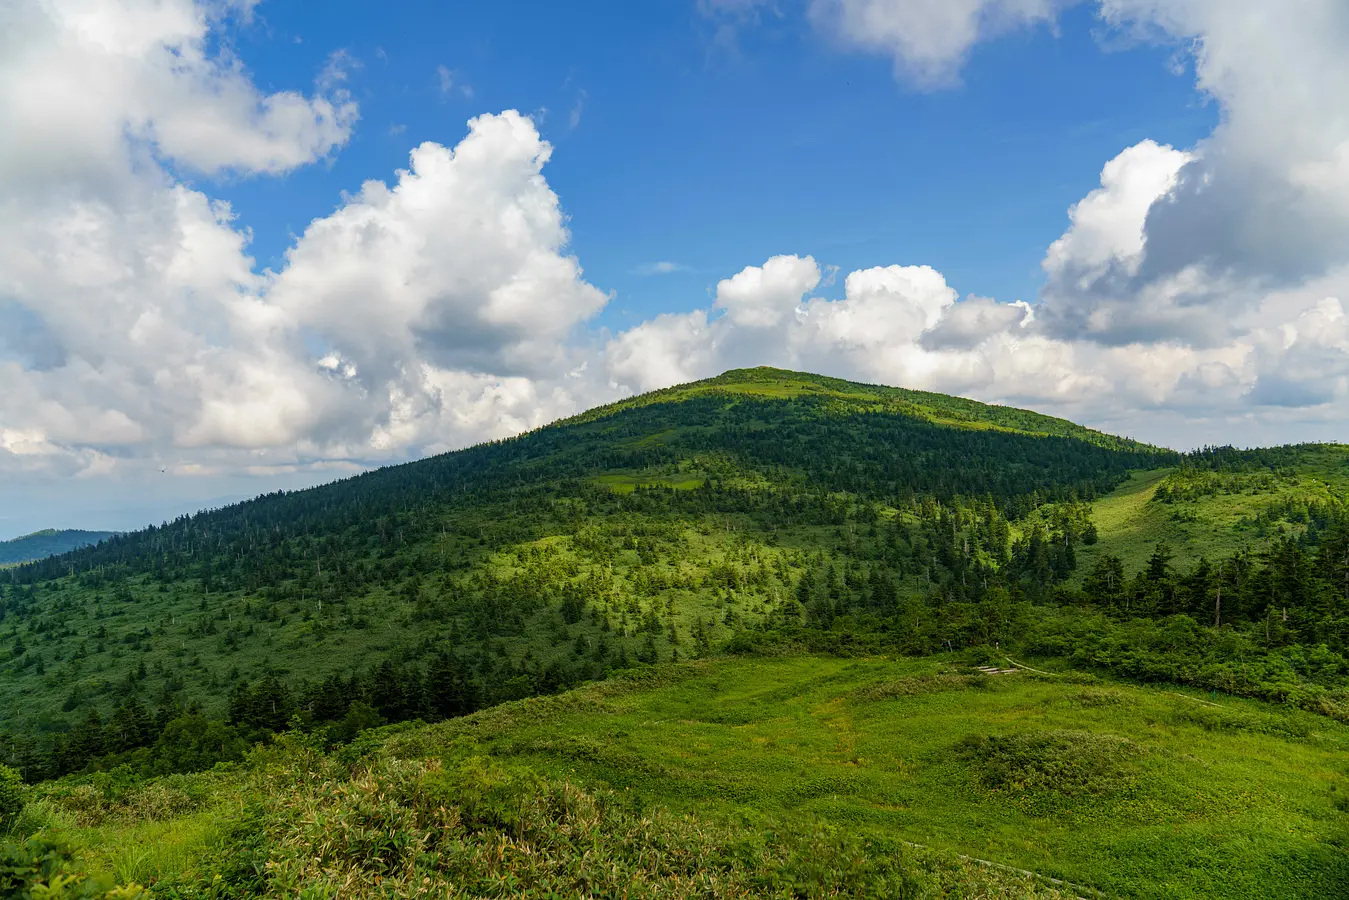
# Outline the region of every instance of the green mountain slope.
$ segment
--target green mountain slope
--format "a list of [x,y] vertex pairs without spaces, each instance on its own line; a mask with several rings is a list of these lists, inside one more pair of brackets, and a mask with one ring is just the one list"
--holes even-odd
[[22,563],[64,553],[97,543],[114,536],[116,532],[47,529],[6,541],[0,542],[0,566]]
[[[1139,677],[1229,684],[1232,660],[1243,654],[1241,691],[1261,697],[1297,684],[1300,702],[1337,705],[1334,679],[1349,640],[1337,603],[1341,462],[1338,447],[1180,455],[1020,410],[773,369],[749,369],[623,401],[528,434],[298,492],[269,495],[17,568],[0,585],[0,732],[10,733],[5,754],[31,774],[60,774],[105,758],[165,769],[189,767],[201,757],[157,745],[170,722],[234,729],[217,752],[285,727],[291,718],[348,725],[456,715],[486,704],[562,689],[628,666],[783,640],[819,647],[883,647],[919,654],[998,644],[1028,647]],[[1194,659],[1159,655],[1150,629],[1179,614],[1201,628],[1216,593],[1225,594],[1226,623],[1240,628],[1219,652],[1195,637]],[[1274,548],[1280,533],[1297,541],[1273,563],[1258,553],[1187,579],[1189,560],[1261,532],[1261,550]],[[1175,560],[1149,567],[1156,536],[1177,540]],[[1324,644],[1330,655],[1312,665],[1297,648]],[[1115,633],[1118,617],[1138,617],[1139,632]],[[1143,654],[1118,653],[1117,642],[1145,644]],[[1205,523],[1210,506],[1238,518]],[[1050,615],[1066,606],[1083,611],[1070,620]]]
[[[1129,896],[1286,896],[1342,893],[1342,732],[1349,719],[1349,452],[1337,445],[1177,454],[1025,411],[778,370],[751,369],[630,399],[526,434],[300,492],[269,495],[7,570],[0,580],[0,760],[37,786],[18,833],[73,838],[72,866],[164,883],[167,897],[320,894],[377,872],[388,896],[410,896],[419,884],[531,885],[539,896],[581,894],[578,884],[681,884],[677,896],[754,894],[1005,897],[1106,892]],[[1008,656],[1064,676],[976,675],[974,665],[1009,667]],[[454,850],[412,851],[429,831],[454,836]],[[34,845],[0,866],[17,872],[47,845]],[[419,720],[442,725],[394,727],[388,748],[370,729]],[[955,853],[1040,874],[984,867]]]
[[1116,449],[1149,451],[1155,448],[1077,425],[1072,422],[1021,409],[987,404],[958,397],[880,385],[862,384],[829,377],[765,367],[729,371],[711,379],[655,391],[594,409],[558,423],[557,427],[592,421],[646,406],[707,397],[771,399],[786,400],[804,398],[828,400],[838,412],[894,412],[936,424],[975,429],[990,429],[1031,435],[1068,437]]
[[[834,532],[860,502],[874,521],[907,522],[914,504],[970,497],[993,532],[1051,498],[1090,497],[1109,490],[1132,470],[1171,461],[1175,454],[1098,435],[1045,417],[955,400],[770,370],[744,370],[672,391],[658,392],[516,438],[376,472],[308,491],[273,495],[132,534],[16,571],[0,598],[7,611],[0,638],[13,654],[0,688],[0,724],[24,721],[58,732],[132,689],[149,704],[199,701],[218,714],[236,680],[266,674],[315,678],[391,660],[400,663],[452,647],[489,656],[473,663],[482,680],[510,693],[557,661],[556,684],[592,676],[649,648],[667,658],[700,627],[722,635],[735,625],[725,597],[746,592],[742,572],[753,567],[757,596],[740,620],[760,622],[784,599],[815,551],[833,552]],[[627,493],[645,484],[669,489]]]

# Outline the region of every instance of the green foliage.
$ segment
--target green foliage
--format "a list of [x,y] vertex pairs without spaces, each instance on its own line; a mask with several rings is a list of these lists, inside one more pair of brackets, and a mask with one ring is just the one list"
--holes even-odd
[[1174,549],[1178,562],[1188,566],[1203,558],[1213,559],[1245,550],[1262,551],[1279,539],[1307,537],[1309,523],[1333,516],[1335,509],[1343,509],[1349,493],[1349,448],[1342,445],[1302,445],[1246,451],[1212,448],[1187,455],[1179,468],[1135,473],[1129,480],[1092,504],[1092,517],[1101,539],[1100,547],[1084,547],[1081,561],[1088,567],[1098,552],[1119,556],[1131,572],[1139,568],[1158,541],[1165,541]]
[[315,896],[372,897],[453,896],[542,898],[595,896],[658,897],[825,897],[845,895],[901,898],[918,896],[921,882],[902,847],[848,837],[828,828],[767,834],[659,811],[639,811],[624,797],[609,791],[585,789],[472,754],[413,763],[380,758],[351,771],[294,743],[271,754],[260,767],[251,794],[260,800],[228,832],[235,859],[217,850],[198,874],[159,883],[156,892],[176,897]]
[[135,884],[116,886],[111,877],[93,878],[70,872],[71,852],[64,844],[45,838],[34,837],[22,842],[0,843],[0,896],[22,900],[150,900],[151,894]]
[[1132,780],[1132,762],[1141,753],[1138,745],[1124,737],[1077,730],[1051,730],[1016,733],[1008,735],[970,735],[957,742],[954,752],[968,767],[981,786],[990,791],[1004,794],[1030,812],[1044,814],[1058,806],[1062,800],[1106,795],[1127,787]]
[[0,833],[8,831],[18,818],[24,807],[24,797],[20,773],[7,766],[0,765]]
[[[20,823],[98,831],[83,859],[173,897],[412,892],[425,884],[485,894],[585,892],[577,872],[606,889],[715,891],[724,896],[929,891],[978,896],[970,868],[910,854],[890,869],[859,859],[897,859],[896,835],[1140,895],[1165,896],[1178,859],[1211,886],[1221,868],[1250,897],[1257,864],[1274,873],[1271,897],[1300,880],[1334,895],[1343,872],[1326,863],[1322,797],[1300,799],[1309,819],[1234,786],[1275,778],[1263,769],[1186,768],[1207,744],[1298,760],[1303,777],[1339,783],[1304,755],[1324,737],[1302,719],[1183,701],[1179,710],[1074,676],[1053,690],[1031,677],[863,661],[870,656],[959,654],[967,663],[1002,668],[1011,653],[1034,664],[1264,699],[1349,722],[1349,452],[1333,445],[1174,454],[1021,410],[770,369],[752,369],[627,400],[516,438],[188,517],[5,572],[0,582],[0,759],[38,785]],[[1258,810],[1323,843],[1300,844],[1248,817],[1239,838],[1255,846],[1249,865],[1215,849],[1214,865],[1161,846],[1141,822],[1185,823],[1197,841],[1229,847],[1210,827],[1242,809]],[[1124,882],[1100,861],[1123,855],[1140,874]],[[1159,749],[1150,730],[1158,723],[1188,738]],[[716,861],[703,881],[683,862],[699,852]],[[988,896],[1017,896],[1007,883],[983,881]],[[451,749],[465,735],[483,740],[480,753]],[[1096,849],[1078,854],[1067,841],[1086,833]]]
[[208,798],[215,780],[209,773],[187,778],[175,775],[146,779],[133,772],[129,766],[122,766],[115,769],[43,784],[35,789],[41,805],[58,813],[65,821],[80,827],[98,827],[110,823],[142,823],[168,820],[199,809]]

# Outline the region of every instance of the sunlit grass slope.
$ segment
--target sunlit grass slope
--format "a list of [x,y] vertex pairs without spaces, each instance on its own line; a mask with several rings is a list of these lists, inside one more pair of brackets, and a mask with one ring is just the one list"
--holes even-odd
[[22,826],[73,848],[71,869],[149,885],[157,897],[336,896],[544,896],[719,897],[764,896],[1275,898],[1347,896],[1348,728],[1323,718],[1269,705],[1123,685],[1079,675],[983,674],[953,661],[787,657],[707,660],[649,669],[552,697],[515,702],[436,726],[393,726],[324,756],[300,734],[284,738],[238,767],[135,784],[106,773],[34,788]]
[[1287,507],[1310,503],[1342,503],[1349,494],[1349,445],[1313,445],[1258,452],[1272,458],[1256,457],[1245,471],[1191,477],[1174,468],[1137,471],[1114,491],[1092,503],[1092,516],[1101,538],[1098,544],[1081,549],[1079,572],[1088,571],[1092,562],[1105,552],[1122,558],[1129,573],[1141,568],[1159,541],[1170,545],[1177,564],[1187,566],[1202,557],[1211,561],[1244,549],[1263,551],[1273,539],[1301,534],[1305,526],[1287,516]]
[[1349,728],[1308,714],[1225,698],[1217,704],[1163,690],[1027,673],[988,677],[926,661],[801,658],[727,660],[666,671],[668,682],[640,692],[600,685],[560,697],[512,705],[395,738],[392,752],[416,756],[465,741],[555,776],[577,778],[680,810],[750,822],[823,820],[862,834],[885,835],[1057,877],[1118,897],[1331,897],[1349,893],[1349,855],[1345,854]]

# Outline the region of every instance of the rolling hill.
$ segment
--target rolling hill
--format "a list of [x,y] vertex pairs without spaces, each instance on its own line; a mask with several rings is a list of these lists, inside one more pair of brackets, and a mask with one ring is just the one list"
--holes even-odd
[[0,542],[0,566],[12,565],[40,559],[88,546],[113,537],[116,532],[47,529],[6,541]]
[[[1158,896],[1169,866],[1200,866],[1139,823],[1150,813],[1206,842],[1238,808],[1252,810],[1231,840],[1265,848],[1253,856],[1219,851],[1211,869],[1247,886],[1251,871],[1285,871],[1288,884],[1341,885],[1346,874],[1327,855],[1340,776],[1329,762],[1349,720],[1349,448],[1333,445],[1175,453],[1023,410],[761,367],[631,398],[523,435],[301,491],[268,495],[9,569],[0,586],[0,757],[31,782],[59,778],[33,795],[52,818],[25,826],[39,834],[80,824],[79,802],[106,806],[172,787],[180,805],[148,819],[182,831],[175,858],[130,867],[123,880],[195,871],[207,854],[235,847],[214,810],[277,766],[359,782],[363,758],[388,767],[415,756],[405,721],[446,722],[424,733],[418,778],[468,763],[480,742],[486,768],[458,786],[461,796],[514,790],[536,776],[612,811],[614,829],[640,828],[642,810],[592,799],[625,788],[734,844],[759,831],[755,814],[792,833],[821,822],[834,884],[884,883],[889,895],[1022,895],[1080,891],[1037,876],[1127,895]],[[880,741],[917,739],[854,695],[880,677],[954,686],[941,696],[974,711],[913,755],[883,753],[885,773],[863,771]],[[1223,769],[1203,736],[1232,734],[1229,751],[1295,760],[1299,776],[1327,787],[1298,800],[1241,794],[1241,780],[1275,778],[1266,768]],[[827,783],[795,809],[777,781],[796,740],[773,723],[797,723],[822,748],[837,739]],[[625,726],[586,716],[615,674],[641,685],[640,672],[679,672],[680,704],[640,699]],[[1120,807],[1079,855],[1069,854],[1036,803],[1089,818],[1100,797]],[[810,852],[791,842],[756,845],[753,867],[719,870],[732,897],[771,867],[799,875]],[[1093,782],[1067,799],[1025,787],[1048,771],[1110,764],[1137,792]],[[898,869],[852,868],[847,840],[880,841],[885,832],[934,849],[887,844],[908,861]],[[105,843],[91,831],[74,857],[97,868],[159,825],[126,826]],[[702,716],[721,729],[764,724],[764,743],[733,751],[678,724]],[[492,721],[490,708],[541,695],[540,720],[488,734],[469,722]],[[1032,688],[1028,671],[989,682],[972,667],[1009,667],[1008,654],[1077,688]],[[1169,693],[1200,690],[1233,712],[1174,717]],[[964,791],[955,806],[892,780],[895,771]],[[1192,784],[1180,758],[1211,772],[1212,803],[1181,799]],[[1027,808],[980,831],[1001,795],[1025,789]],[[291,810],[257,809],[273,825],[322,798],[297,781]],[[268,882],[278,896],[322,881],[295,858],[297,880]],[[619,869],[650,858],[637,844],[606,848]],[[681,793],[684,765],[694,765],[713,794]],[[856,671],[837,661],[867,657],[918,660]],[[1263,818],[1291,823],[1302,844],[1261,831]],[[515,827],[495,812],[466,841]],[[1179,735],[1167,743],[1138,730],[1139,715]],[[1210,896],[1219,873],[1169,896]],[[1134,880],[1116,878],[1100,860],[1128,858]],[[1292,726],[1260,703],[1297,708]],[[1084,741],[1111,760],[1071,756]],[[222,762],[233,775],[189,775]],[[661,749],[669,741],[688,752],[680,763]],[[1016,874],[953,853],[1036,872]],[[1291,896],[1278,881],[1263,896]]]

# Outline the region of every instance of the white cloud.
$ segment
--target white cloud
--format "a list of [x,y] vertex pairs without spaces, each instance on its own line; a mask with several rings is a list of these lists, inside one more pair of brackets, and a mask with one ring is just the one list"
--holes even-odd
[[942,87],[954,82],[971,48],[978,42],[1018,28],[1053,21],[1057,10],[1073,0],[810,0],[810,17],[817,28],[845,47],[892,56],[897,76],[922,87]]
[[458,94],[466,99],[470,99],[475,95],[472,86],[460,82],[455,71],[440,63],[436,69],[436,81],[439,92],[444,96],[448,96],[452,94]]
[[[1086,336],[1107,344],[1168,337],[1197,345],[1212,345],[1236,338],[1258,324],[1256,314],[1270,292],[1305,285],[1349,266],[1349,120],[1341,101],[1349,87],[1349,62],[1341,50],[1349,38],[1349,8],[1337,0],[1311,0],[1287,8],[1254,0],[1103,0],[1100,13],[1107,23],[1147,39],[1173,43],[1192,56],[1198,89],[1219,105],[1222,119],[1212,134],[1184,155],[1145,143],[1126,151],[1106,169],[1101,188],[1075,211],[1073,228],[1047,256],[1046,322],[1063,336]],[[1085,214],[1100,222],[1089,231],[1082,226]],[[1128,246],[1117,243],[1127,233]]]
[[414,357],[442,366],[506,373],[533,373],[558,361],[558,345],[571,328],[603,307],[606,296],[582,280],[576,258],[561,254],[569,238],[557,198],[540,174],[552,151],[528,118],[512,111],[470,120],[469,133],[454,150],[427,142],[412,151],[410,169],[401,172],[394,187],[371,181],[339,211],[312,223],[287,255],[286,266],[269,288],[270,302],[331,342],[366,377],[391,378],[396,362]]
[[654,275],[670,274],[683,271],[687,271],[689,267],[683,264],[671,261],[664,260],[648,263],[643,263],[635,268],[636,274],[649,276]]
[[613,381],[614,388],[621,393],[642,392],[698,379],[725,369],[717,344],[717,332],[710,327],[707,311],[696,310],[686,314],[662,314],[620,334],[605,346],[603,364]]
[[762,267],[748,267],[731,278],[722,280],[717,286],[715,306],[725,310],[730,322],[757,327],[773,326],[791,316],[805,293],[815,288],[820,280],[820,270],[812,257],[784,256],[771,257]]
[[351,61],[337,53],[319,76],[315,95],[258,93],[236,60],[207,52],[220,7],[145,0],[114,5],[71,2],[19,5],[0,39],[0,181],[0,365],[7,391],[0,398],[0,472],[92,473],[155,462],[176,472],[268,471],[394,457],[511,433],[574,410],[574,383],[540,377],[576,368],[566,342],[573,328],[604,305],[606,296],[582,280],[558,202],[541,173],[551,151],[529,120],[513,112],[475,118],[457,148],[423,143],[391,186],[371,181],[331,215],[312,222],[288,253],[281,271],[258,275],[230,207],[176,181],[160,159],[210,172],[274,173],[320,157],[345,141],[357,111],[341,88]]
[[1052,279],[1067,282],[1068,286],[1083,290],[1113,267],[1118,267],[1128,275],[1135,274],[1143,256],[1145,221],[1150,208],[1174,189],[1180,169],[1194,157],[1190,154],[1146,140],[1127,149],[1106,164],[1101,174],[1101,187],[1093,191],[1069,210],[1070,229],[1049,247],[1042,267]]
[[[718,284],[713,311],[697,310],[687,314],[660,316],[615,337],[605,348],[606,367],[617,383],[631,390],[646,390],[717,373],[728,368],[766,364],[909,384],[939,375],[949,381],[968,377],[968,372],[981,363],[972,355],[931,353],[921,345],[925,335],[937,328],[957,305],[955,293],[936,270],[923,266],[893,266],[856,271],[846,277],[844,299],[832,300],[807,296],[820,284],[821,269],[812,257],[776,256],[761,266],[751,266]],[[1016,322],[1025,316],[1024,308],[1014,309]]]
[[[708,308],[660,316],[612,336],[582,330],[607,301],[570,253],[565,215],[543,172],[552,151],[530,119],[512,111],[474,118],[457,146],[422,143],[389,182],[370,181],[297,237],[278,272],[259,272],[248,252],[249,235],[228,206],[175,179],[178,168],[255,175],[281,172],[332,153],[347,141],[358,114],[345,89],[352,60],[336,53],[309,93],[260,93],[237,60],[213,50],[224,6],[133,0],[117,5],[19,3],[0,43],[0,311],[0,476],[81,475],[94,480],[139,466],[223,478],[242,473],[310,473],[441,450],[520,431],[619,395],[764,363],[1032,406],[1137,435],[1186,443],[1320,436],[1343,425],[1349,392],[1349,117],[1338,112],[1349,69],[1334,49],[1345,33],[1340,4],[1310,0],[1299,16],[1271,16],[1254,0],[1106,0],[1107,20],[1157,39],[1194,41],[1199,86],[1223,106],[1223,122],[1211,138],[1184,151],[1145,140],[1105,164],[1099,186],[1068,211],[1068,228],[1043,258],[1047,286],[1038,305],[958,295],[942,274],[924,265],[884,265],[846,273],[841,300],[813,296],[833,283],[834,270],[809,256],[779,255],[722,279]],[[1007,28],[1049,20],[1056,3],[892,4],[843,0],[814,7],[847,37],[865,25],[908,76],[929,84],[950,78],[972,43]],[[655,275],[683,268],[663,260],[639,270]]]
[[1025,302],[1001,303],[990,298],[970,297],[964,301],[950,306],[935,324],[922,333],[920,342],[924,348],[931,350],[968,350],[980,346],[990,335],[1013,332],[1014,326],[1023,329],[1034,320],[1033,308]]
[[[18,234],[0,256],[5,272],[21,277],[17,297],[55,348],[46,368],[29,365],[12,382],[31,393],[31,408],[6,398],[6,419],[30,420],[53,447],[125,447],[134,452],[227,458],[231,449],[282,459],[372,458],[461,444],[537,425],[575,408],[564,386],[548,387],[548,375],[570,368],[569,331],[604,305],[606,296],[582,280],[578,263],[561,252],[568,238],[557,199],[539,173],[551,150],[524,116],[509,112],[475,119],[457,148],[423,143],[393,187],[372,181],[332,215],[313,222],[289,252],[282,271],[260,278],[243,252],[247,236],[233,229],[228,208],[185,188],[149,189],[132,208],[81,206],[63,216],[49,210],[47,231]],[[305,349],[317,342],[326,349],[317,359]]]
[[282,172],[320,157],[346,142],[357,116],[356,106],[341,87],[339,56],[311,97],[287,91],[270,94],[258,93],[237,59],[208,49],[207,33],[221,7],[200,8],[187,0],[129,0],[120,4],[15,0],[6,6],[6,26],[0,30],[0,134],[0,178],[21,173],[30,185],[100,172],[104,180],[119,177],[147,152],[205,172],[233,169],[249,172]]

